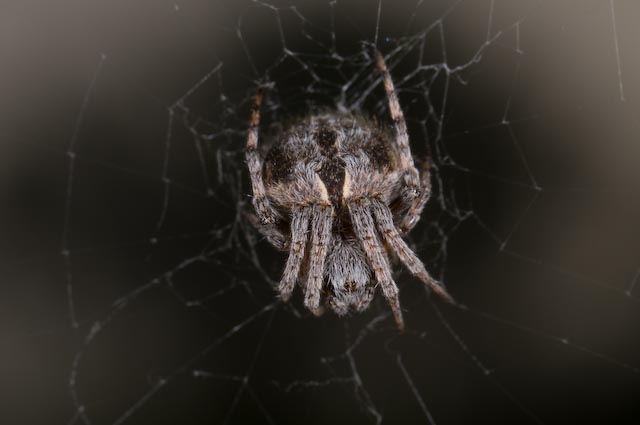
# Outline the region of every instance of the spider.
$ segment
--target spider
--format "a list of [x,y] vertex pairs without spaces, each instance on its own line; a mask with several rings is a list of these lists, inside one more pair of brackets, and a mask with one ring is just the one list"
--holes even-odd
[[391,114],[393,131],[389,131],[375,122],[357,114],[340,113],[336,111],[308,116],[290,127],[282,133],[263,161],[257,151],[260,109],[264,94],[260,88],[254,98],[245,151],[252,186],[255,215],[249,214],[249,220],[274,247],[289,252],[287,261],[278,289],[283,302],[289,299],[297,281],[303,289],[305,306],[315,315],[321,315],[327,306],[340,316],[354,310],[359,312],[366,309],[372,300],[376,286],[380,287],[391,308],[397,327],[402,330],[404,325],[397,288],[391,273],[388,255],[395,254],[410,272],[446,301],[455,303],[443,286],[431,277],[420,260],[402,238],[415,226],[430,195],[431,188],[428,161],[417,171],[410,149],[407,128],[390,73],[380,52],[376,51],[376,65],[381,74]]

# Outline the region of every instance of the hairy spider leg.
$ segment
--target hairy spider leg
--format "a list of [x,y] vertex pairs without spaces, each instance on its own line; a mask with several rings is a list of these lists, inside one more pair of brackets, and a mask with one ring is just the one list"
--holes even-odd
[[291,235],[291,243],[288,257],[283,275],[279,285],[279,291],[283,301],[287,301],[291,295],[298,277],[304,256],[311,213],[311,208],[304,206],[295,206],[292,208]]
[[347,204],[356,235],[362,245],[373,270],[377,281],[381,286],[384,296],[388,301],[392,310],[396,324],[400,330],[404,330],[404,323],[400,306],[397,286],[393,280],[391,275],[390,268],[387,256],[380,244],[375,231],[373,220],[370,209],[371,205],[367,198],[354,199]]
[[253,195],[253,205],[259,219],[263,225],[275,224],[277,218],[277,214],[266,195],[265,187],[262,176],[263,164],[262,160],[257,151],[258,137],[258,132],[260,120],[260,109],[263,98],[263,91],[259,89],[254,99],[248,132],[245,150],[245,155],[251,179]]
[[373,212],[378,230],[384,240],[398,256],[402,262],[412,274],[421,280],[432,290],[443,299],[448,302],[455,304],[455,302],[442,285],[430,276],[421,260],[415,254],[401,237],[393,222],[393,217],[391,212],[387,206],[378,199],[371,200],[371,208]]
[[382,75],[384,88],[388,99],[390,112],[395,131],[395,137],[396,147],[399,153],[400,159],[400,165],[403,171],[403,200],[407,203],[415,203],[419,202],[420,187],[420,179],[414,163],[410,148],[407,128],[403,113],[399,103],[392,79],[385,62],[384,57],[377,49],[375,53],[377,66]]
[[334,210],[331,205],[315,204],[313,208],[311,223],[312,238],[308,274],[305,290],[304,304],[313,314],[318,315],[323,314],[323,309],[320,305],[320,297],[324,279],[325,261],[331,237]]
[[420,181],[420,194],[410,205],[399,226],[400,235],[405,235],[413,229],[419,220],[422,212],[431,195],[431,188],[430,165],[429,160],[425,159],[421,166]]
[[269,243],[279,250],[288,250],[289,241],[287,235],[283,234],[281,230],[277,227],[277,223],[265,225],[252,213],[246,212],[244,215],[254,228],[258,230],[262,236],[266,238]]
[[263,162],[257,151],[258,136],[258,132],[260,120],[260,109],[263,98],[263,93],[261,89],[258,89],[252,106],[252,110],[245,149],[245,155],[249,170],[252,187],[253,198],[252,202],[257,215],[249,214],[246,215],[255,228],[273,245],[279,249],[286,249],[288,242],[288,238],[280,229],[277,224],[277,214],[267,197],[262,175]]

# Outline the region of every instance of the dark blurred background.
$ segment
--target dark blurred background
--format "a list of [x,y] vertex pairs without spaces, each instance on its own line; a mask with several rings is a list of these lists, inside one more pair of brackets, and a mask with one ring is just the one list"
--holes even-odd
[[[640,209],[639,137],[640,107],[639,4],[632,0],[592,1],[342,1],[185,1],[5,2],[0,8],[0,337],[0,419],[6,424],[395,423],[638,423],[640,394]],[[374,43],[387,55],[409,125],[414,153],[433,157],[435,195],[409,241],[434,275],[439,276],[463,307],[445,306],[429,297],[417,281],[397,267],[408,331],[397,334],[382,296],[362,316],[311,318],[297,297],[286,307],[277,302],[273,288],[287,255],[273,251],[246,223],[240,211],[249,210],[249,186],[242,153],[251,95],[259,84],[269,84],[263,129],[266,142],[282,124],[319,108],[340,107],[386,118],[386,102],[369,54]]]

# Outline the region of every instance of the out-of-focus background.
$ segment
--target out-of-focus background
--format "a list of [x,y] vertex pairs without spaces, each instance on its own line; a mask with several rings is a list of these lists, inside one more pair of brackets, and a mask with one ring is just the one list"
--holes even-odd
[[[640,388],[640,60],[640,4],[633,0],[571,1],[213,1],[52,2],[6,1],[0,8],[0,416],[6,424],[395,423],[461,424],[466,423],[637,423]],[[251,96],[259,84],[268,87],[262,129],[264,148],[284,124],[320,108],[336,108],[388,119],[386,100],[371,57],[374,44],[386,55],[409,125],[414,155],[432,157],[434,195],[409,241],[432,273],[441,279],[462,306],[449,307],[430,297],[418,281],[395,265],[408,331],[398,334],[383,298],[378,296],[367,313],[350,318],[312,317],[296,298],[285,307],[273,291],[287,256],[270,248],[245,221],[242,211],[250,211],[249,184],[242,153]]]

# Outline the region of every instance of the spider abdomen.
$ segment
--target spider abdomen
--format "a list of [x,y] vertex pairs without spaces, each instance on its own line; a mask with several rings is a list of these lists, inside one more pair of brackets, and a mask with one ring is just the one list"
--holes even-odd
[[284,132],[267,154],[263,170],[267,193],[274,200],[276,205],[286,210],[295,205],[303,205],[321,202],[330,203],[337,209],[342,208],[349,199],[359,197],[381,197],[389,201],[400,183],[396,170],[398,162],[394,151],[390,148],[389,137],[385,131],[372,122],[360,116],[337,114],[325,114],[308,117]]

